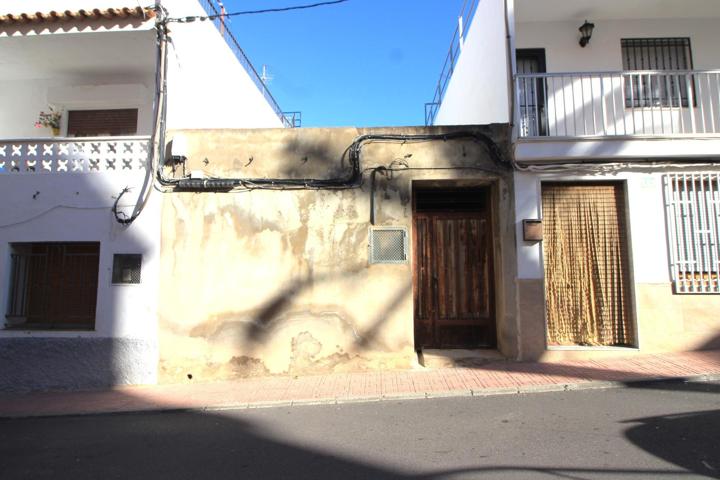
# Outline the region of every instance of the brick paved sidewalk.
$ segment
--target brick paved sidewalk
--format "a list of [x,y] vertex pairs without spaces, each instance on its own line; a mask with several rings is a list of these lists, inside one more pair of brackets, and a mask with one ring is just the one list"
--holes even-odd
[[0,417],[48,416],[143,411],[154,410],[240,408],[320,403],[332,403],[427,397],[484,395],[593,388],[621,385],[632,381],[697,377],[720,378],[720,350],[672,354],[634,356],[620,359],[554,363],[526,363],[507,361],[497,361],[459,368],[425,369],[402,371],[384,371],[292,377],[274,377],[252,378],[228,382],[122,387],[102,391],[58,392],[0,395]]

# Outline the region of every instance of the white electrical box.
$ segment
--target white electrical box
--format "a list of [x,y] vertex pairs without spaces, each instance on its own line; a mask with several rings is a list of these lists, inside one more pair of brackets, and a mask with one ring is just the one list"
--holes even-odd
[[186,160],[188,154],[187,139],[183,134],[178,134],[173,137],[171,142],[170,149],[170,156],[173,161],[178,162],[182,162]]

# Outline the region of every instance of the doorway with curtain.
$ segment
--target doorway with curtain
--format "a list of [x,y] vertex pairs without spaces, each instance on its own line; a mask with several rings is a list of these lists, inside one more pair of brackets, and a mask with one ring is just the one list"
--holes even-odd
[[624,186],[623,182],[585,182],[579,183],[554,182],[542,184],[543,239],[547,330],[547,339],[550,346],[578,345],[585,346],[635,346],[635,329],[632,318],[630,268]]

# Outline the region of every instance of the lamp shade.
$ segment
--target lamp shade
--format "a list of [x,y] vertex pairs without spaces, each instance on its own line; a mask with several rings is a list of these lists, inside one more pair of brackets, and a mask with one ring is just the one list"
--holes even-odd
[[593,32],[595,25],[585,20],[584,24],[579,28],[581,35],[580,44],[583,48],[588,44]]

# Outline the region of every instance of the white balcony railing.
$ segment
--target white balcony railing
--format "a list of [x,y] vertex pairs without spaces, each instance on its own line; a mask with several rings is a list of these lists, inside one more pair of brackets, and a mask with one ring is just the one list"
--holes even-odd
[[470,26],[476,11],[480,0],[464,0],[458,18],[458,23],[450,43],[450,47],[446,56],[434,93],[433,100],[425,104],[425,126],[433,125],[456,65],[461,52],[466,33],[466,26]]
[[720,135],[720,70],[706,71],[642,71],[517,74],[516,79],[516,111],[519,122],[519,137],[524,138],[645,136]]
[[132,136],[133,137],[45,138],[0,140],[0,175],[24,174],[64,173],[121,172],[128,172],[147,169],[150,144],[150,136]]

